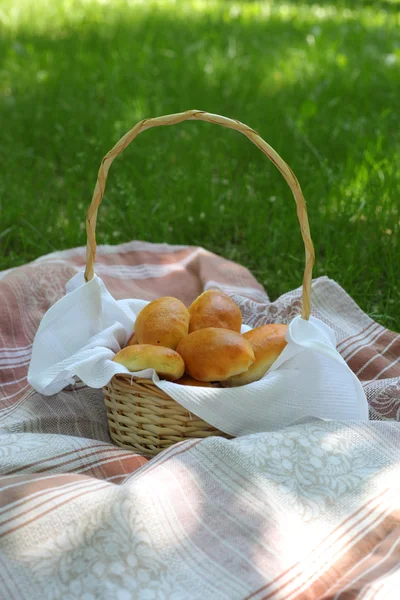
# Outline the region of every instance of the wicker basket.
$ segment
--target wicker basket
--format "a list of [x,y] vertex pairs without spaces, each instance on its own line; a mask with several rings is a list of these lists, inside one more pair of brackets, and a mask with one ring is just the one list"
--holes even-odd
[[218,435],[228,438],[229,436],[192,414],[157,387],[148,379],[136,379],[126,375],[116,375],[104,389],[105,399],[107,410],[110,435],[117,445],[128,448],[133,448],[146,455],[154,455],[171,445],[186,439],[195,438],[204,438],[214,435]]
[[[127,375],[116,375],[104,389],[110,434],[114,442],[120,446],[133,449],[145,455],[153,456],[175,443],[191,438],[203,438],[216,435],[230,437],[189,412],[147,379],[140,379]],[[302,291],[302,317],[308,320],[310,313],[310,299],[314,251],[309,228],[306,206],[299,183],[290,168],[283,160],[254,130],[239,121],[197,110],[191,110],[185,112],[141,121],[122,138],[102,160],[92,200],[86,218],[87,248],[85,278],[87,282],[93,278],[96,249],[95,233],[98,208],[102,200],[105,189],[108,172],[113,161],[141,132],[152,127],[176,124],[188,120],[201,120],[236,130],[248,137],[273,163],[281,173],[290,187],[296,202],[298,219],[305,248],[305,266]]]

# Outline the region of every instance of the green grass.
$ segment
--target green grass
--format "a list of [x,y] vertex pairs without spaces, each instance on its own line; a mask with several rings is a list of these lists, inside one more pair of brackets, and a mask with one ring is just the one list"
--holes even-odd
[[[393,329],[400,330],[400,125],[400,3],[395,1],[275,0],[270,2],[113,0],[0,0],[0,156],[2,171],[0,182],[0,270],[22,264],[50,251],[85,244],[84,220],[101,158],[128,129],[141,119],[196,107],[239,119],[259,131],[294,169],[306,197],[317,256],[314,276],[325,274],[338,281],[371,316]],[[98,222],[98,243],[117,243],[135,239],[201,245],[248,266],[274,297],[302,283],[303,253],[293,197],[279,173],[242,135],[207,124],[189,122],[172,128],[154,129],[141,135],[113,165]]]

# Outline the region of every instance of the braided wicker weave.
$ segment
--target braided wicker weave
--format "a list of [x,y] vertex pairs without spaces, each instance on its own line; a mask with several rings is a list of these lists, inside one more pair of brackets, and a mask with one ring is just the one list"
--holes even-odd
[[[170,445],[189,438],[204,438],[213,435],[228,436],[189,412],[153,384],[151,380],[134,378],[128,375],[119,375],[114,377],[104,389],[110,434],[113,440],[117,445],[132,449],[149,456],[155,455]],[[141,121],[125,134],[102,160],[91,204],[88,210],[86,222],[87,246],[85,280],[93,279],[96,250],[95,234],[98,209],[104,194],[109,169],[113,161],[141,132],[153,127],[177,124],[187,120],[200,120],[230,128],[242,133],[264,153],[279,170],[290,187],[296,203],[298,219],[305,248],[305,265],[302,289],[302,318],[308,319],[310,314],[310,301],[314,250],[309,227],[306,205],[299,183],[291,169],[276,152],[252,129],[239,121],[197,110],[191,110],[185,112]]]
[[137,379],[124,375],[116,375],[104,389],[110,434],[113,440],[117,445],[128,448],[133,448],[146,455],[154,455],[169,446],[185,439],[196,438],[204,438],[214,435],[218,435],[228,438],[226,434],[216,429],[198,417],[190,413],[183,407],[154,385],[150,379]]

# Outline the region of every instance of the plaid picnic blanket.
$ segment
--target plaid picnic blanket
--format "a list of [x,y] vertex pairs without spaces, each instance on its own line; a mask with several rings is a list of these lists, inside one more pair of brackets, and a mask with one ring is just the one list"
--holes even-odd
[[[363,383],[371,410],[369,423],[308,421],[277,431],[241,437],[230,441],[218,437],[180,443],[150,461],[110,443],[102,392],[77,384],[52,397],[41,396],[27,385],[27,372],[33,339],[43,313],[65,293],[65,283],[84,266],[85,250],[80,248],[48,255],[32,263],[0,274],[0,599],[130,600],[206,598],[268,600],[310,599],[399,598],[400,581],[400,336],[369,319],[335,281],[322,277],[313,282],[312,312],[335,330],[339,351]],[[96,271],[115,298],[136,297],[150,300],[161,295],[174,295],[188,303],[205,288],[220,288],[240,305],[246,324],[288,321],[300,312],[300,288],[272,302],[253,276],[244,268],[199,248],[132,242],[124,245],[99,247]]]

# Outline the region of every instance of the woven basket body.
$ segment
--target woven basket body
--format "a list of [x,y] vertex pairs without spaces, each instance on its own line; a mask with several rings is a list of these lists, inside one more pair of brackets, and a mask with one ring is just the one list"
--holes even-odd
[[[110,433],[113,440],[117,445],[134,449],[144,454],[154,455],[171,445],[189,438],[204,438],[213,435],[227,436],[188,411],[156,387],[150,380],[133,378],[129,375],[119,375],[114,377],[104,389]],[[86,220],[87,246],[85,280],[90,281],[94,275],[94,265],[96,253],[96,226],[98,209],[103,198],[109,169],[114,159],[142,132],[153,127],[174,125],[188,120],[203,121],[222,126],[239,132],[247,137],[277,167],[289,186],[295,199],[298,219],[305,249],[305,265],[302,292],[302,317],[308,320],[310,313],[310,301],[314,250],[309,228],[306,204],[298,181],[293,172],[277,152],[262,139],[257,132],[241,122],[217,115],[197,110],[190,110],[185,112],[141,121],[128,131],[106,155],[101,162],[91,204],[88,210]]]
[[117,375],[103,388],[107,410],[109,429],[111,437],[116,444],[123,447],[132,449],[149,456],[154,456],[166,448],[176,443],[187,439],[202,438],[217,435],[228,438],[229,436],[213,427],[198,417],[190,413],[183,407],[154,385],[150,379],[137,379],[127,375]]

